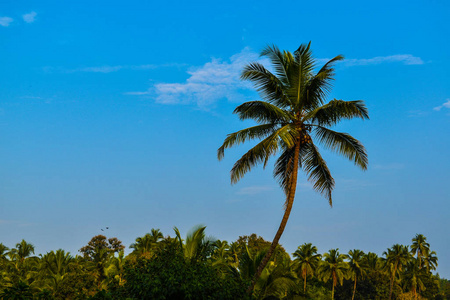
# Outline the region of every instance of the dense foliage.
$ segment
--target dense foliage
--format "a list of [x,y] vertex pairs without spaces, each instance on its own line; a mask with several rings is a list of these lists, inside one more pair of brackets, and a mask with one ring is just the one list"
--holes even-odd
[[[183,239],[176,227],[174,237],[164,236],[159,230],[153,229],[130,246],[132,252],[125,257],[123,244],[116,238],[107,239],[104,235],[95,236],[80,251],[81,255],[73,256],[61,249],[37,256],[33,245],[23,240],[11,249],[0,243],[0,299],[246,299],[246,288],[271,243],[254,234],[240,237],[233,243],[205,237],[205,227],[196,227]],[[410,245],[394,245],[386,250],[381,257],[374,253],[354,249],[344,253],[334,248],[322,255],[318,253],[317,248],[309,243],[304,243],[290,256],[281,246],[277,247],[275,254],[263,271],[256,285],[251,299],[390,299],[450,299],[450,282],[432,273],[437,267],[437,257],[423,235],[417,234]]]

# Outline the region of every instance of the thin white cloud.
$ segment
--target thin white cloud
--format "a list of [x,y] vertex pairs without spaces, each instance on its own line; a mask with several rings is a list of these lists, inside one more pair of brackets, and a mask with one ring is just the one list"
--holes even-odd
[[160,68],[165,67],[179,67],[186,66],[183,64],[163,64],[159,65],[149,64],[144,64],[142,65],[115,65],[111,66],[109,65],[89,67],[84,67],[73,69],[68,69],[60,67],[53,67],[47,66],[43,68],[44,72],[51,73],[74,73],[78,72],[99,73],[109,73],[116,72],[122,70],[147,70]]
[[[379,56],[371,58],[367,58],[355,59],[354,58],[346,59],[338,63],[344,66],[357,66],[376,65],[386,63],[401,63],[405,65],[421,65],[425,62],[419,57],[414,56],[410,54],[397,54],[399,55],[383,56]],[[330,60],[330,58],[322,58],[317,60],[318,65],[320,66],[324,64]]]
[[433,108],[433,110],[438,111],[439,111],[443,108],[449,108],[450,110],[450,98],[446,99],[447,101],[441,105]]
[[[199,67],[193,67],[188,71],[189,77],[185,82],[179,83],[169,83],[165,82],[156,84],[152,87],[145,91],[135,91],[123,93],[127,95],[146,95],[153,96],[156,102],[164,104],[193,104],[203,108],[207,107],[222,99],[225,99],[231,102],[242,101],[244,90],[253,90],[252,85],[248,82],[241,81],[239,77],[243,67],[250,62],[258,61],[270,68],[270,64],[266,58],[261,59],[258,54],[251,51],[245,47],[241,52],[230,57],[229,60],[214,59]],[[341,63],[347,66],[352,66],[371,65],[385,63],[399,62],[407,65],[422,64],[424,63],[421,58],[408,54],[402,55],[382,56],[366,59],[348,59]],[[319,65],[328,61],[330,59],[317,59]]]
[[216,102],[221,99],[226,99],[229,101],[236,101],[242,98],[242,90],[248,90],[251,86],[249,83],[241,81],[239,78],[241,70],[247,63],[258,60],[259,56],[257,53],[251,52],[248,48],[244,48],[241,52],[235,55],[231,56],[229,60],[213,59],[202,66],[191,68],[187,73],[191,76],[183,83],[160,83],[156,84],[151,88],[144,92],[130,92],[125,94],[132,95],[155,95],[156,102],[164,104],[195,104],[200,107],[206,107]]
[[252,186],[248,187],[242,188],[240,190],[235,193],[238,195],[254,195],[263,193],[274,190],[273,189],[273,187],[269,186]]
[[13,19],[9,17],[0,17],[0,26],[7,27],[9,26],[12,21],[13,23]]
[[27,14],[22,15],[23,20],[27,23],[33,23],[35,20],[37,13],[33,11]]
[[380,170],[399,170],[404,168],[405,167],[404,164],[398,163],[392,163],[388,164],[375,164],[373,167],[373,169]]

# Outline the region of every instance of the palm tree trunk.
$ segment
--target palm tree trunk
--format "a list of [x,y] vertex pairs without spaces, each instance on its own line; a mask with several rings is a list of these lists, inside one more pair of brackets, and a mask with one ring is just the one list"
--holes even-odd
[[354,287],[353,291],[352,300],[354,300],[356,289],[357,278],[355,275],[355,280]]
[[333,281],[332,290],[332,300],[334,299],[334,293],[335,285]]
[[304,294],[306,291],[306,274],[304,277]]
[[396,268],[395,266],[394,270],[391,280],[390,286],[389,299],[390,300],[392,299],[392,292],[394,279],[395,279]]
[[261,274],[263,270],[269,261],[278,243],[285,228],[293,205],[297,183],[298,169],[298,164],[300,148],[300,138],[296,143],[294,155],[293,170],[291,179],[291,187],[288,193],[286,201],[286,206],[284,214],[282,220],[274,238],[270,247],[268,251],[258,267],[250,285],[247,290],[247,294],[251,294],[255,285]]

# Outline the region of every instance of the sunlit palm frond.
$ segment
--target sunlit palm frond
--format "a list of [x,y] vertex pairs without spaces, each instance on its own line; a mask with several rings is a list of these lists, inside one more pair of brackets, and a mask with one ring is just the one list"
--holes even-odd
[[292,146],[294,142],[294,138],[292,135],[291,125],[289,124],[280,128],[274,132],[269,136],[255,146],[242,156],[234,165],[231,171],[231,179],[232,183],[236,183],[238,181],[253,167],[259,163],[263,163],[265,167],[270,156],[275,154],[279,147],[280,141],[288,145]]
[[368,159],[367,154],[365,148],[359,141],[348,134],[334,131],[321,126],[317,126],[314,130],[316,136],[321,144],[327,148],[332,150],[338,153],[352,161],[363,170],[366,170],[368,166]]
[[223,144],[218,150],[218,159],[220,160],[223,158],[225,149],[232,147],[232,146],[240,144],[252,139],[257,138],[261,139],[266,137],[271,134],[277,129],[278,125],[276,124],[264,124],[256,126],[247,128],[234,133],[228,134],[226,139],[225,139]]

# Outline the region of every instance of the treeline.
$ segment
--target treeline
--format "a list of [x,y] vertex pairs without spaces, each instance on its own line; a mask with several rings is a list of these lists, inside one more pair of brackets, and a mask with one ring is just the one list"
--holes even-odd
[[277,246],[275,254],[264,270],[251,295],[247,296],[246,289],[271,243],[256,235],[243,236],[231,243],[206,237],[204,227],[196,227],[183,239],[176,227],[174,236],[163,236],[159,229],[152,229],[150,233],[136,239],[130,247],[132,251],[128,256],[124,255],[125,246],[116,238],[108,238],[102,235],[96,236],[74,256],[63,250],[50,251],[44,255],[34,256],[35,250],[33,245],[23,240],[11,249],[0,243],[0,299],[268,299],[412,299],[450,299],[450,281],[433,274],[438,264],[438,259],[423,235],[417,234],[409,246],[396,244],[386,250],[381,257],[374,253],[355,249],[341,254],[338,249],[332,249],[323,254],[319,254],[317,248],[309,243],[303,244],[290,256],[282,246]]

